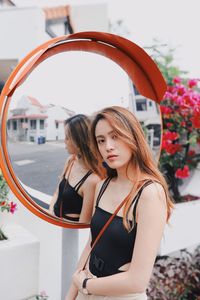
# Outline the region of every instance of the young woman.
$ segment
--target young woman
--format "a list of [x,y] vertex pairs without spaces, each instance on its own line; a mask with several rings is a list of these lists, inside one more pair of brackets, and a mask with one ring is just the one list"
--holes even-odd
[[[161,239],[166,222],[170,215],[173,205],[169,197],[167,185],[162,175],[159,171],[152,157],[151,151],[146,141],[140,124],[131,112],[121,107],[114,106],[103,109],[95,117],[92,124],[92,135],[98,161],[104,161],[112,171],[111,176],[97,184],[96,193],[96,203],[91,223],[91,236],[81,256],[77,270],[74,274],[72,284],[65,300],[102,299],[118,299],[143,300],[147,299],[146,292]],[[113,213],[117,207],[126,197],[126,203],[119,211],[91,251],[89,261],[83,271],[82,268],[93,243],[100,230]]]
[[89,133],[90,119],[86,116],[82,114],[78,114],[65,121],[65,143],[67,151],[71,155],[66,162],[60,183],[52,199],[50,206],[50,212],[58,217],[64,218],[69,221],[85,223],[90,222],[92,213],[94,197],[95,187],[100,178],[98,175],[100,175],[99,170],[96,163],[97,161],[92,153],[91,148],[90,134]]

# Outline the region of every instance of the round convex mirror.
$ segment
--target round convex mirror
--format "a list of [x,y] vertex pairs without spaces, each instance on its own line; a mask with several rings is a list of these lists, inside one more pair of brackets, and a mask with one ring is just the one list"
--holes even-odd
[[[59,52],[47,58],[38,64],[13,92],[6,113],[6,146],[10,164],[10,173],[15,175],[14,181],[21,190],[34,211],[37,210],[44,218],[53,223],[67,227],[79,227],[89,226],[89,218],[84,222],[79,218],[62,218],[51,209],[53,198],[65,171],[66,163],[72,155],[67,147],[65,142],[66,134],[66,121],[73,117],[82,114],[90,118],[95,112],[105,107],[114,105],[123,106],[133,112],[141,123],[147,140],[154,156],[155,160],[159,160],[161,136],[161,130],[162,126],[159,105],[148,97],[142,96],[129,74],[117,63],[104,55],[87,50]],[[75,187],[76,183],[71,177],[71,187]]]

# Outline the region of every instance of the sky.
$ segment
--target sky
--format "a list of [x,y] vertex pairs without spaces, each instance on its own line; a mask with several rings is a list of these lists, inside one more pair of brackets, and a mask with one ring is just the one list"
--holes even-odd
[[152,45],[153,38],[156,38],[169,47],[176,48],[175,55],[176,60],[175,63],[183,69],[189,71],[190,77],[200,78],[200,36],[199,32],[200,26],[200,0],[128,0],[124,1],[114,0],[107,0],[109,15],[112,20],[123,19],[128,29],[131,33],[131,38],[134,42],[143,47]]
[[91,53],[81,52],[66,52],[64,53],[60,53],[43,62],[31,73],[23,84],[14,92],[10,108],[11,109],[15,108],[20,97],[24,95],[29,95],[34,97],[39,100],[42,105],[46,105],[50,103],[66,107],[67,102],[67,108],[78,113],[92,114],[93,112],[106,106],[115,105],[122,105],[126,107],[130,104],[128,102],[130,90],[128,76],[117,64],[103,56]]

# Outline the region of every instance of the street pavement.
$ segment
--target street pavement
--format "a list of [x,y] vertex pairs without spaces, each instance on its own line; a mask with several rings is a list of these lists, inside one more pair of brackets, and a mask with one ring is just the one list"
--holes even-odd
[[65,148],[64,142],[48,142],[44,144],[40,144],[21,142],[8,142],[8,149],[12,166],[18,178],[26,185],[41,192],[45,193],[52,196],[56,188],[59,180],[59,176],[62,172],[65,162],[68,156],[68,154]]

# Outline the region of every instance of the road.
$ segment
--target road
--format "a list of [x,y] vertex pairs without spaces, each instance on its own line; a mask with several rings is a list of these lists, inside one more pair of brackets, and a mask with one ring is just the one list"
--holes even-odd
[[44,144],[40,144],[21,142],[14,143],[8,142],[8,149],[12,166],[16,174],[21,181],[26,185],[41,192],[45,193],[52,196],[54,192],[58,183],[59,177],[63,169],[63,167],[68,155],[64,147],[64,143],[54,142],[48,142]]

